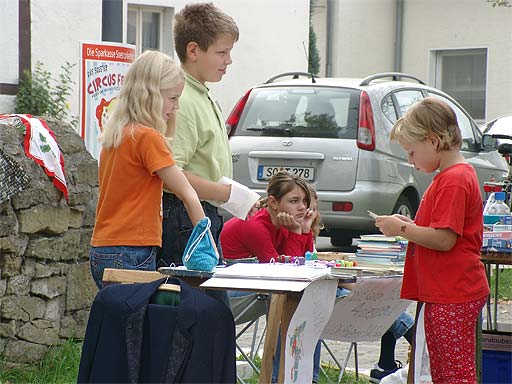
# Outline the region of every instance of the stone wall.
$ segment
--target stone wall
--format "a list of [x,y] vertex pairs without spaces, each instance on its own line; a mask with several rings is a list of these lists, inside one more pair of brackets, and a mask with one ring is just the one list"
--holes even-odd
[[25,155],[23,147],[23,135],[17,126],[0,121],[0,142],[2,150],[31,177],[29,186],[0,205],[0,365],[33,364],[41,359],[50,345],[54,345],[70,337],[83,338],[91,303],[97,291],[90,274],[88,259],[88,247],[93,228],[98,189],[97,184],[98,162],[88,153],[80,136],[68,124],[48,120],[47,124],[54,132],[65,161],[66,180],[69,193],[69,204],[41,167]]

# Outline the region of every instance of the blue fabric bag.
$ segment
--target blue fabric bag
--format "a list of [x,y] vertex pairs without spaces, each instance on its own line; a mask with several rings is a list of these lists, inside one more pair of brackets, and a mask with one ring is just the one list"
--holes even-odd
[[187,269],[211,272],[218,263],[219,257],[218,251],[210,231],[211,223],[210,219],[208,217],[204,217],[195,226],[188,240],[182,259],[184,265]]

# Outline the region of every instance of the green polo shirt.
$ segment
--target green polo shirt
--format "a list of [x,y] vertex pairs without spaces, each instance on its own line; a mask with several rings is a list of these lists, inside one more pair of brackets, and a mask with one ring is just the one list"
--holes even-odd
[[172,146],[174,159],[180,168],[208,180],[216,182],[222,176],[232,178],[232,160],[226,128],[221,111],[209,94],[209,89],[187,73],[185,86],[179,101],[179,109],[176,116],[176,132]]

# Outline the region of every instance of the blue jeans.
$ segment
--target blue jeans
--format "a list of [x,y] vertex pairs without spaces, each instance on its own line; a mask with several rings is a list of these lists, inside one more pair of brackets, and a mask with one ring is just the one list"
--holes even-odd
[[[194,227],[183,204],[184,203],[173,194],[164,192],[162,199],[163,212],[162,231],[162,247],[157,252],[157,267],[166,267],[172,264],[176,266],[183,265],[182,257],[188,241]],[[216,244],[220,257],[219,264],[222,264],[222,253],[219,239],[221,230],[223,226],[223,218],[218,213],[218,208],[202,200],[201,204],[206,216],[210,218],[211,222],[211,226],[210,230]]]
[[414,319],[409,315],[405,312],[402,312],[386,332],[393,334],[394,338],[397,340],[404,336],[410,328],[412,328],[414,324]]
[[[194,227],[190,219],[182,201],[173,194],[169,193],[163,192],[162,202],[163,210],[162,233],[162,247],[157,249],[156,263],[157,267],[166,267],[172,264],[176,266],[183,265],[182,256]],[[207,202],[200,201],[206,216],[210,218],[211,222],[210,230],[217,247],[220,257],[219,264],[223,264],[222,252],[220,244],[220,232],[223,226],[223,218],[218,213],[218,208]],[[229,301],[226,291],[220,290],[205,290],[205,294],[220,301],[229,307]]]
[[98,288],[101,289],[105,286],[102,281],[103,272],[105,268],[137,270],[145,270],[154,271],[156,268],[156,246],[108,246],[104,247],[91,247],[89,255],[91,272],[93,278]]
[[[321,341],[319,340],[315,348],[313,358],[313,374],[312,381],[316,383],[318,381],[320,369],[321,347]],[[278,379],[279,371],[280,359],[281,337],[280,332],[277,341],[276,352],[275,357],[273,362],[272,375],[272,383],[277,383]]]

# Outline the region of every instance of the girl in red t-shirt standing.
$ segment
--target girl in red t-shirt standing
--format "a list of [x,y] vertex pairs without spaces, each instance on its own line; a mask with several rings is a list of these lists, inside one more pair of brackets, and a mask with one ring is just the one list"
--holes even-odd
[[434,383],[476,383],[475,348],[475,337],[476,321],[489,293],[489,289],[483,264],[479,261],[483,227],[482,199],[476,173],[459,151],[462,140],[455,113],[445,102],[433,97],[428,97],[413,105],[391,130],[391,139],[398,141],[408,155],[409,163],[422,172],[431,173],[440,170],[424,194],[414,221],[401,215],[376,217],[376,225],[384,235],[401,235],[409,240],[405,265],[401,298],[425,302],[425,335],[430,357],[431,374]]

